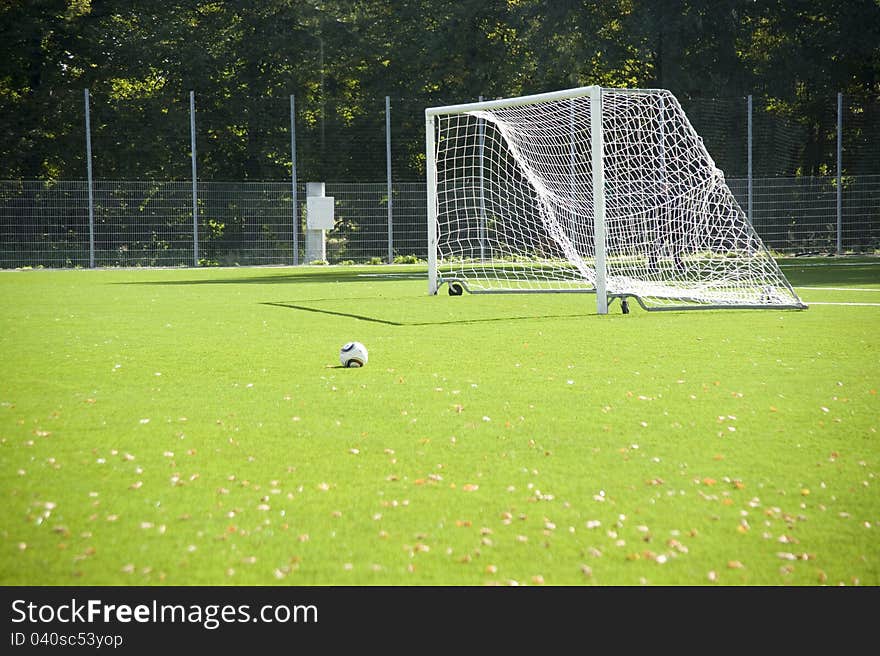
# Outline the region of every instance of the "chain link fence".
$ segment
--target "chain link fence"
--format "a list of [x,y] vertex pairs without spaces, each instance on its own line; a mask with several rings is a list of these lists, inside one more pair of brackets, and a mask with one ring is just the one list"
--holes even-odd
[[[356,109],[339,105],[296,104],[294,97],[256,99],[236,117],[233,110],[195,95],[192,107],[188,101],[122,100],[98,94],[86,104],[82,91],[63,94],[54,110],[57,129],[50,134],[33,130],[26,116],[3,116],[0,167],[0,193],[0,268],[27,267],[284,265],[304,263],[305,181],[325,181],[325,195],[335,197],[335,228],[326,234],[326,260],[332,264],[407,261],[426,258],[426,192],[424,182],[424,100],[385,97],[362,101]],[[768,98],[682,99],[682,106],[761,238],[778,253],[872,253],[880,249],[880,108],[877,100],[839,96],[829,98],[810,118]]]
[[[298,187],[298,210],[295,215],[290,182],[198,182],[199,228],[194,236],[190,182],[100,181],[94,182],[94,230],[89,227],[88,184],[84,181],[0,181],[0,267],[68,267],[111,266],[146,267],[262,265],[289,265],[303,261],[305,185]],[[394,183],[392,187],[393,219],[389,224],[386,183],[326,183],[326,194],[335,198],[336,227],[326,234],[327,263],[387,263],[390,236],[392,261],[418,261],[427,257],[426,190],[423,183]],[[835,176],[786,178],[758,178],[753,180],[753,224],[769,249],[782,254],[834,253],[837,245],[837,188]],[[880,175],[847,177],[844,182],[841,244],[845,252],[874,253],[880,246]],[[748,179],[738,178],[726,180],[742,206],[746,206]],[[294,257],[295,243],[300,252]]]
[[[198,232],[193,231],[191,182],[94,181],[94,229],[90,229],[87,181],[0,181],[0,267],[70,267],[109,266],[150,267],[260,265],[287,265],[304,262],[305,184],[297,185],[298,213],[294,214],[291,182],[198,182]],[[326,254],[328,263],[380,263],[388,261],[389,229],[386,183],[326,183],[326,194],[335,198],[335,228],[326,234]],[[405,261],[426,258],[426,191],[423,183],[397,183],[393,185],[392,260]]]

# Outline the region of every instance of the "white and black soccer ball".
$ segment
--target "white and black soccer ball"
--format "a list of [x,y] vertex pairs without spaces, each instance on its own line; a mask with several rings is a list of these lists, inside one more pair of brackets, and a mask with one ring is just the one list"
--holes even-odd
[[345,344],[340,351],[340,362],[345,367],[360,367],[365,366],[368,360],[368,350],[361,342],[353,341]]

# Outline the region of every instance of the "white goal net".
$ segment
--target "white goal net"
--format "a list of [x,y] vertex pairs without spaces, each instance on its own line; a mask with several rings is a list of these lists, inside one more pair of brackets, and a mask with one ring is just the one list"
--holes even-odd
[[427,125],[429,280],[431,294],[444,283],[460,285],[471,292],[522,292],[585,291],[599,294],[598,311],[607,312],[607,299],[634,297],[646,309],[728,307],[805,308],[758,236],[674,96],[665,90],[633,90],[588,88],[426,110]]

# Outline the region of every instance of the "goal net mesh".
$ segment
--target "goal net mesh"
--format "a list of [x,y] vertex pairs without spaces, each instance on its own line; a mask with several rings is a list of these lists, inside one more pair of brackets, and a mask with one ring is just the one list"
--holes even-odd
[[[459,281],[471,292],[595,291],[596,285],[590,95],[553,100],[435,115],[437,266],[440,282]],[[749,222],[674,96],[663,90],[604,90],[602,94],[602,163],[604,176],[606,289],[610,296],[636,296],[649,308],[717,306],[803,306]]]

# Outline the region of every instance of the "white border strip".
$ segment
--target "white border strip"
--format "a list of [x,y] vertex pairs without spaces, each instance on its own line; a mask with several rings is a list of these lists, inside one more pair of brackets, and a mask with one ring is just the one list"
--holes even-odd
[[812,306],[852,306],[875,307],[880,307],[880,303],[870,303],[848,302],[826,302],[804,301],[807,305]]
[[843,287],[797,287],[797,289],[817,291],[824,291],[869,292],[880,292],[880,288],[861,288],[853,287],[855,288]]
[[875,261],[845,262],[836,262],[832,261],[826,262],[804,262],[800,263],[792,262],[780,262],[777,264],[781,267],[790,268],[813,267],[828,267],[851,266],[873,266],[880,265],[880,260]]

